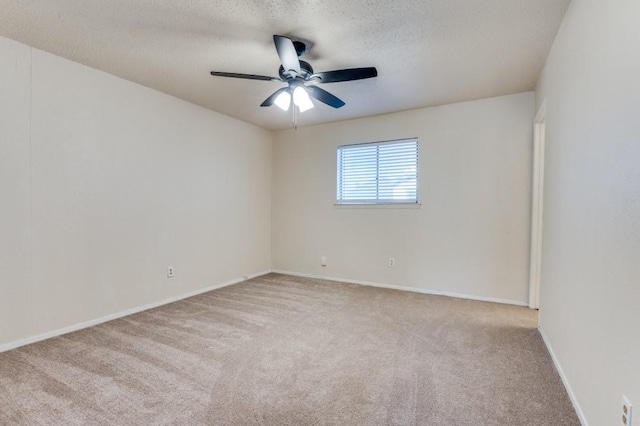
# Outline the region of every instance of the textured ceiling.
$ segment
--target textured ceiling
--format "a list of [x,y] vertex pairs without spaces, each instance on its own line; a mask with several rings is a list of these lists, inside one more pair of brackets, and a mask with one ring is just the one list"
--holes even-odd
[[316,72],[344,68],[376,66],[380,76],[367,80],[327,84],[321,86],[344,100],[347,106],[336,110],[316,102],[316,108],[300,115],[300,126],[527,91],[533,89],[570,0],[214,0],[0,0],[0,34],[38,48],[110,73],[268,129],[279,129],[291,126],[291,115],[275,107],[262,108],[258,105],[283,83],[243,80],[209,76],[210,70],[277,76],[279,63],[271,35],[278,34],[307,42],[308,52],[303,59],[311,63]]

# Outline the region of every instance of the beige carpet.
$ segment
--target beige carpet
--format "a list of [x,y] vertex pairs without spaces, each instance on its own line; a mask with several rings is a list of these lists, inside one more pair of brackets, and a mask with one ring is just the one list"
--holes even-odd
[[525,308],[272,274],[249,281],[70,334],[0,354],[0,425],[161,425],[165,424],[204,425],[580,425],[536,327],[536,313]]

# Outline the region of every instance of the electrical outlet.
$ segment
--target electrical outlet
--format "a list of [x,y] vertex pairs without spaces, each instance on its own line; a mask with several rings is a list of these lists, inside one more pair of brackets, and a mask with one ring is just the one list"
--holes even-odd
[[627,397],[623,395],[622,400],[621,425],[626,426],[632,426],[632,406]]
[[327,266],[327,260],[326,256],[321,256],[321,266]]
[[175,274],[174,267],[172,266],[168,266],[167,269],[167,277],[169,278],[174,277],[174,272]]
[[388,266],[390,267],[394,267],[395,265],[395,258],[391,257],[390,259],[389,257]]

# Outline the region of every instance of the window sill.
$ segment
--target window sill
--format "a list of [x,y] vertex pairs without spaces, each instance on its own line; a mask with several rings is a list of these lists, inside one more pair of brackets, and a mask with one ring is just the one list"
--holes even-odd
[[401,203],[367,204],[355,204],[357,203],[349,204],[347,203],[343,204],[334,203],[334,207],[341,209],[399,209],[421,209],[421,203]]

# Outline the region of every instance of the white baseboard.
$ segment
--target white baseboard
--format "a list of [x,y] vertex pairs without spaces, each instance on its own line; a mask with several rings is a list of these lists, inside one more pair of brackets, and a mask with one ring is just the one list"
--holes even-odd
[[272,270],[272,272],[288,275],[310,278],[329,280],[376,287],[393,289],[413,292],[425,294],[437,295],[457,298],[474,300],[521,306],[529,306],[526,302],[517,301],[479,296],[469,295],[419,288],[402,286],[373,282],[326,276],[279,270]]
[[233,279],[219,284],[215,284],[157,302],[137,307],[95,319],[59,329],[0,345],[0,353],[26,345],[86,328],[116,319],[161,306],[217,289],[235,284],[253,278],[270,273],[272,271],[269,270]]
[[542,327],[540,325],[538,329],[548,351],[553,361],[555,367],[568,394],[574,408],[580,421],[583,426],[588,426],[586,419],[574,393],[562,368],[551,346],[547,336]]

